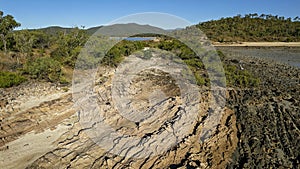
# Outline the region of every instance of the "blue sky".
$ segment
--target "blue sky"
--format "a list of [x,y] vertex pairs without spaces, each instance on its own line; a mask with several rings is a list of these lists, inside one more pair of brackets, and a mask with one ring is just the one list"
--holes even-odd
[[149,1],[143,0],[74,0],[6,0],[0,0],[0,10],[6,14],[10,14],[14,16],[18,22],[22,24],[22,29],[29,28],[39,28],[54,25],[69,27],[80,26],[82,25],[88,27],[102,25],[124,16],[136,13],[149,12],[158,12],[167,13],[181,17],[193,23],[197,23],[213,19],[217,19],[222,17],[233,16],[237,14],[260,13],[271,14],[294,18],[296,16],[300,16],[300,0],[275,0],[271,1],[267,0],[211,0],[204,1],[188,0],[153,0]]

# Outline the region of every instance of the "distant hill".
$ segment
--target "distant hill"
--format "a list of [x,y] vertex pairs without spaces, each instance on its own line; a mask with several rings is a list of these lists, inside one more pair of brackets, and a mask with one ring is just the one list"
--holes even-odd
[[104,35],[113,36],[117,37],[126,36],[129,34],[135,34],[152,33],[156,33],[158,34],[163,33],[166,31],[160,28],[148,25],[141,25],[134,23],[130,23],[128,24],[116,24],[108,26],[103,26],[99,31],[99,33]]
[[[86,31],[88,35],[92,35],[93,34],[99,30],[99,33],[104,35],[111,36],[126,36],[126,34],[139,34],[152,32],[155,33],[161,33],[165,32],[165,30],[160,28],[148,25],[141,25],[134,23],[129,23],[127,24],[117,24],[106,26],[99,26],[86,29]],[[58,32],[64,32],[68,33],[73,29],[71,28],[66,28],[58,26],[53,26],[45,28],[37,29],[43,31],[48,34],[55,34]]]
[[99,26],[95,27],[92,27],[88,29],[86,29],[88,35],[92,35],[93,34],[99,29],[103,27],[104,26]]
[[42,28],[37,30],[40,30],[48,34],[56,34],[58,32],[64,32],[68,33],[73,29],[71,28],[66,28],[58,26],[49,26],[51,27]]
[[228,42],[249,41],[258,42],[256,41],[267,42],[278,41],[289,42],[293,42],[300,41],[300,17],[295,17],[294,19],[290,18],[286,18],[277,16],[261,14],[262,15],[254,14],[248,14],[243,17],[241,15],[233,16],[235,17],[222,18],[218,20],[214,20],[201,23],[197,25],[207,36],[210,40],[218,42]]

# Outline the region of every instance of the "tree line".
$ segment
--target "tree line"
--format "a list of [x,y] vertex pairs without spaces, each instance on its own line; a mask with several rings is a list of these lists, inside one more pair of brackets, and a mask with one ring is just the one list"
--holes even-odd
[[291,17],[286,18],[282,16],[267,14],[263,14],[259,15],[256,13],[253,14],[239,15],[232,17],[222,18],[218,20],[213,20],[197,24],[197,25],[207,36],[211,40],[217,42],[225,42],[258,41],[272,42],[274,41],[291,42],[300,41],[300,18],[297,16],[292,19]]

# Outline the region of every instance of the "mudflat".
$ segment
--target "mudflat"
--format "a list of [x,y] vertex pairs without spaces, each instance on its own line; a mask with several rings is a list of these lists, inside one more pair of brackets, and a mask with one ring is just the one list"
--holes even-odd
[[260,47],[264,46],[273,47],[278,47],[282,46],[287,47],[300,47],[300,42],[246,42],[230,43],[225,43],[213,42],[213,45],[216,46],[244,46],[242,47],[251,46]]
[[[220,50],[227,55],[229,55],[239,57],[251,57],[264,59],[270,62],[274,62],[286,64],[295,67],[300,67],[300,47],[298,46],[274,46],[274,44],[280,44],[285,42],[257,42],[257,44],[264,44],[269,45],[273,44],[273,46],[239,46],[234,44],[226,46],[214,46],[217,47],[215,48]],[[300,43],[296,42],[292,44],[300,44]]]

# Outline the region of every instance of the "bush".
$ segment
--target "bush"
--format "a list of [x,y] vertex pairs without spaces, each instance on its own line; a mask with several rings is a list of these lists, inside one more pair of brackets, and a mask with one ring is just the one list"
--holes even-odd
[[40,79],[44,79],[53,82],[58,81],[60,80],[61,72],[61,63],[49,57],[40,57],[42,58],[38,58],[32,62],[27,62],[25,65],[23,70],[25,74],[28,74],[32,77],[30,78]]
[[208,84],[207,80],[208,82],[207,78],[205,78],[198,73],[196,73],[194,74],[196,81],[197,85],[201,86],[204,85],[208,85]]
[[0,72],[0,88],[5,88],[15,86],[20,84],[25,81],[26,81],[26,78],[22,76],[17,74],[18,73],[8,72]]
[[260,79],[256,77],[253,76],[249,71],[245,70],[241,70],[236,67],[237,66],[231,65],[225,65],[225,70],[227,85],[232,86],[249,87],[255,87],[259,85],[260,81]]

